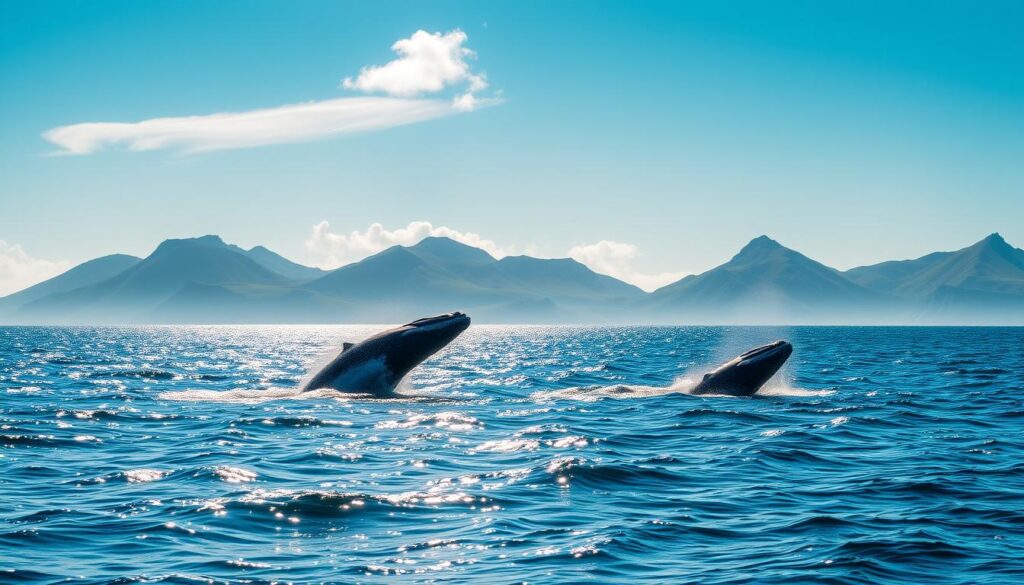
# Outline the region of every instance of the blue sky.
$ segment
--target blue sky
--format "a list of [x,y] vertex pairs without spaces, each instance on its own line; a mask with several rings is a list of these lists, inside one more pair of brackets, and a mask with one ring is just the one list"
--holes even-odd
[[[1024,243],[1024,4],[1017,2],[532,2],[25,2],[4,3],[0,42],[0,293],[11,290],[78,262],[115,251],[145,256],[163,239],[215,233],[240,246],[263,244],[296,260],[330,266],[357,259],[389,243],[405,243],[429,233],[450,234],[496,252],[578,257],[597,269],[647,286],[715,266],[762,232],[836,268],[963,247],[996,230],[1018,247]],[[402,39],[428,55],[383,71],[374,70],[402,57],[391,46]],[[452,52],[439,70],[435,50],[443,40]],[[133,123],[170,119],[141,126],[79,126],[88,123]],[[226,121],[188,118],[234,112]],[[275,127],[258,127],[268,109]],[[357,125],[361,132],[327,131]]]

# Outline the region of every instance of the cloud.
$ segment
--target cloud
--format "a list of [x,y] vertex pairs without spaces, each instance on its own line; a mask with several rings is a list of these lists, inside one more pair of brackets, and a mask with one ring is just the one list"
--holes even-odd
[[632,244],[605,240],[592,244],[585,244],[572,247],[568,253],[570,257],[587,266],[596,272],[617,278],[647,291],[652,291],[677,280],[689,274],[688,272],[664,272],[651,274],[637,271],[631,266],[640,253],[638,247]]
[[[358,77],[344,79],[344,87],[365,92],[383,92],[389,96],[366,96],[314,101],[255,110],[192,116],[155,118],[136,122],[89,122],[57,127],[43,133],[43,138],[59,148],[56,154],[82,155],[91,154],[110,146],[122,146],[132,151],[174,149],[189,153],[246,148],[276,144],[306,142],[360,132],[375,131],[434,119],[502,103],[501,97],[477,98],[473,93],[488,87],[484,77],[471,72],[465,59],[475,54],[463,45],[467,38],[461,30],[456,30],[443,34],[420,31],[395,43],[392,47],[401,57],[382,66],[363,68]],[[431,99],[413,97],[423,93],[434,93],[454,84],[465,86],[456,97]]]
[[342,83],[343,87],[369,93],[380,92],[393,96],[410,97],[425,93],[436,93],[451,85],[466,83],[469,92],[481,91],[487,87],[485,76],[472,73],[466,59],[476,56],[474,52],[463,46],[468,37],[463,31],[457,29],[446,33],[429,33],[420,29],[409,38],[400,40],[392,45],[392,50],[400,56],[384,65],[364,67],[358,76],[345,78]]
[[478,101],[473,94],[467,93],[454,97],[452,104],[453,108],[460,111],[472,111],[477,107]]
[[435,226],[429,221],[412,221],[405,227],[387,231],[381,223],[375,223],[363,232],[356,230],[346,234],[332,233],[328,221],[323,221],[313,227],[311,235],[305,242],[305,246],[312,256],[316,265],[326,269],[332,269],[357,261],[395,245],[411,246],[430,236],[444,237],[485,250],[497,259],[509,254],[509,250],[501,247],[491,240],[485,239],[478,234],[470,232],[461,232],[445,226]]
[[55,262],[31,257],[18,245],[10,244],[0,239],[0,296],[11,294],[48,279],[68,269],[70,265],[66,262]]
[[[274,144],[305,142],[359,132],[379,130],[447,116],[464,110],[446,101],[438,100],[373,97],[357,97],[304,103],[250,111],[219,113],[201,116],[157,118],[134,123],[83,123],[55,128],[43,134],[45,139],[61,148],[60,154],[91,154],[111,145],[123,145],[133,151],[176,149],[191,153],[252,147]],[[487,104],[494,103],[489,100],[478,100]]]

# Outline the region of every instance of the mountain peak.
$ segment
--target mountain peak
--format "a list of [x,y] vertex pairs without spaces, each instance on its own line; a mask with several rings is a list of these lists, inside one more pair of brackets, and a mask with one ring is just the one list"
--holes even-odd
[[170,242],[209,245],[227,245],[219,235],[211,234],[201,236],[192,238],[171,239],[167,240],[164,243]]
[[765,235],[762,235],[755,238],[745,245],[736,256],[747,256],[753,254],[762,254],[781,249],[785,249],[781,244]]
[[1012,247],[998,232],[994,232],[979,242],[979,243],[994,247],[1002,248],[1007,247]]
[[218,235],[211,234],[193,238],[170,239],[164,240],[156,249],[157,252],[182,246],[196,245],[209,246],[228,246]]
[[[1018,271],[1024,271],[1024,252],[1015,248],[1010,244],[998,233],[992,233],[981,241],[966,249],[972,251],[979,258],[986,258],[990,261],[994,261],[998,263],[1007,263]],[[1016,278],[1020,278],[1019,274]]]
[[430,236],[407,248],[415,252],[424,253],[447,260],[475,262],[493,262],[494,258],[487,252],[479,248],[446,237],[436,236]]
[[198,243],[217,244],[226,244],[219,235],[211,234],[207,235],[201,236],[193,239]]
[[1024,255],[1010,244],[998,233],[992,233],[980,241],[964,250],[972,250],[976,253],[984,255],[994,255],[1009,261],[1015,265],[1020,266]]

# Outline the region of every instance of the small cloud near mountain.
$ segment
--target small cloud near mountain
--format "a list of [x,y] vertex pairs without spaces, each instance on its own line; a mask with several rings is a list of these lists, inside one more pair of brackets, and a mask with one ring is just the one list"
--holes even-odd
[[647,273],[636,270],[634,265],[639,255],[639,249],[636,245],[608,240],[602,240],[596,243],[579,245],[570,248],[568,256],[582,263],[599,273],[608,275],[635,285],[644,290],[650,292],[676,281],[690,273],[684,271],[672,272]]
[[311,235],[305,240],[305,246],[317,265],[324,268],[335,268],[357,261],[395,245],[411,246],[428,237],[445,237],[464,244],[482,249],[498,259],[511,253],[511,249],[500,247],[493,241],[472,232],[463,232],[444,226],[435,226],[429,221],[413,221],[404,227],[389,231],[381,223],[374,223],[365,231],[354,230],[348,234],[332,232],[328,221],[323,221],[313,227]]
[[49,278],[62,272],[70,265],[66,262],[56,262],[38,258],[31,256],[19,245],[0,240],[0,295],[10,294],[21,290],[30,285]]

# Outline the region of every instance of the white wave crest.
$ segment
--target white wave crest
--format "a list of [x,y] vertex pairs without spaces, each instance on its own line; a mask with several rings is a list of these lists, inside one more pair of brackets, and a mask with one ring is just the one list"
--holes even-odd
[[309,391],[303,391],[301,387],[270,387],[268,388],[252,389],[242,388],[222,391],[194,389],[179,391],[162,392],[157,396],[161,400],[192,402],[215,402],[256,404],[269,401],[282,400],[330,399],[345,400],[362,395],[341,392],[331,389],[325,389]]

